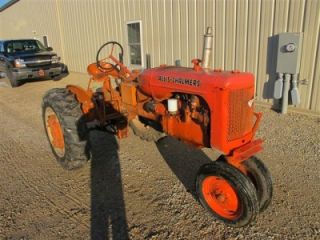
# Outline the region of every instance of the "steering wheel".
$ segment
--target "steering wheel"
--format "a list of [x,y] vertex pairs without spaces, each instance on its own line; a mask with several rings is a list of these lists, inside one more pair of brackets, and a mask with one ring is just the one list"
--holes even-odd
[[[96,57],[96,63],[98,67],[104,70],[109,71],[114,70],[112,69],[120,70],[117,68],[118,64],[113,64],[107,61],[112,56],[113,58],[113,53],[115,46],[118,46],[120,49],[120,58],[119,60],[122,64],[123,60],[122,58],[123,54],[123,48],[121,44],[115,41],[111,41],[102,45],[98,51]],[[112,45],[110,53],[107,57],[100,60],[99,59],[100,52],[108,45]],[[109,67],[103,66],[106,64],[102,64],[100,63],[105,63],[109,65],[111,66]]]

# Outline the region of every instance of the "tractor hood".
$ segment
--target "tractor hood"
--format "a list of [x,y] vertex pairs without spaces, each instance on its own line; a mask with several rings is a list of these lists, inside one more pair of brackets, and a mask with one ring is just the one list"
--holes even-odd
[[217,89],[222,90],[233,90],[247,88],[252,88],[254,85],[254,76],[250,73],[235,71],[222,71],[209,69],[196,71],[192,68],[168,66],[144,70],[139,77],[139,86],[142,92],[158,100],[163,100],[171,97],[173,93],[178,92],[201,95],[210,93]]

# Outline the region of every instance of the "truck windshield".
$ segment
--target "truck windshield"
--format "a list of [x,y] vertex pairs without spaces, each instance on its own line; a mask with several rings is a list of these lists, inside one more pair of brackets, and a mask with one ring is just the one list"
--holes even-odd
[[6,43],[5,48],[6,52],[8,53],[27,52],[34,52],[45,51],[46,49],[39,40],[14,40],[14,41],[10,41]]

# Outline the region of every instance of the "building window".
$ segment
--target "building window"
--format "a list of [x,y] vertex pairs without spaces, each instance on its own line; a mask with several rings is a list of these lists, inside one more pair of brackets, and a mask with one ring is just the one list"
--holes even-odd
[[128,33],[128,42],[129,48],[130,64],[132,65],[136,65],[143,66],[143,62],[142,43],[142,36],[141,21],[132,21],[127,23]]

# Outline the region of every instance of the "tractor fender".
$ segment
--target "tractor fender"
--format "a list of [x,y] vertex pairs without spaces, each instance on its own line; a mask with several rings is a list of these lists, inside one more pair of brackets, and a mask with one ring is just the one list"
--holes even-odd
[[94,105],[91,99],[92,97],[92,93],[90,90],[86,90],[83,88],[79,86],[73,85],[67,85],[67,89],[76,96],[77,101],[81,104],[81,107],[82,111],[84,114],[89,113],[89,112],[94,106]]

